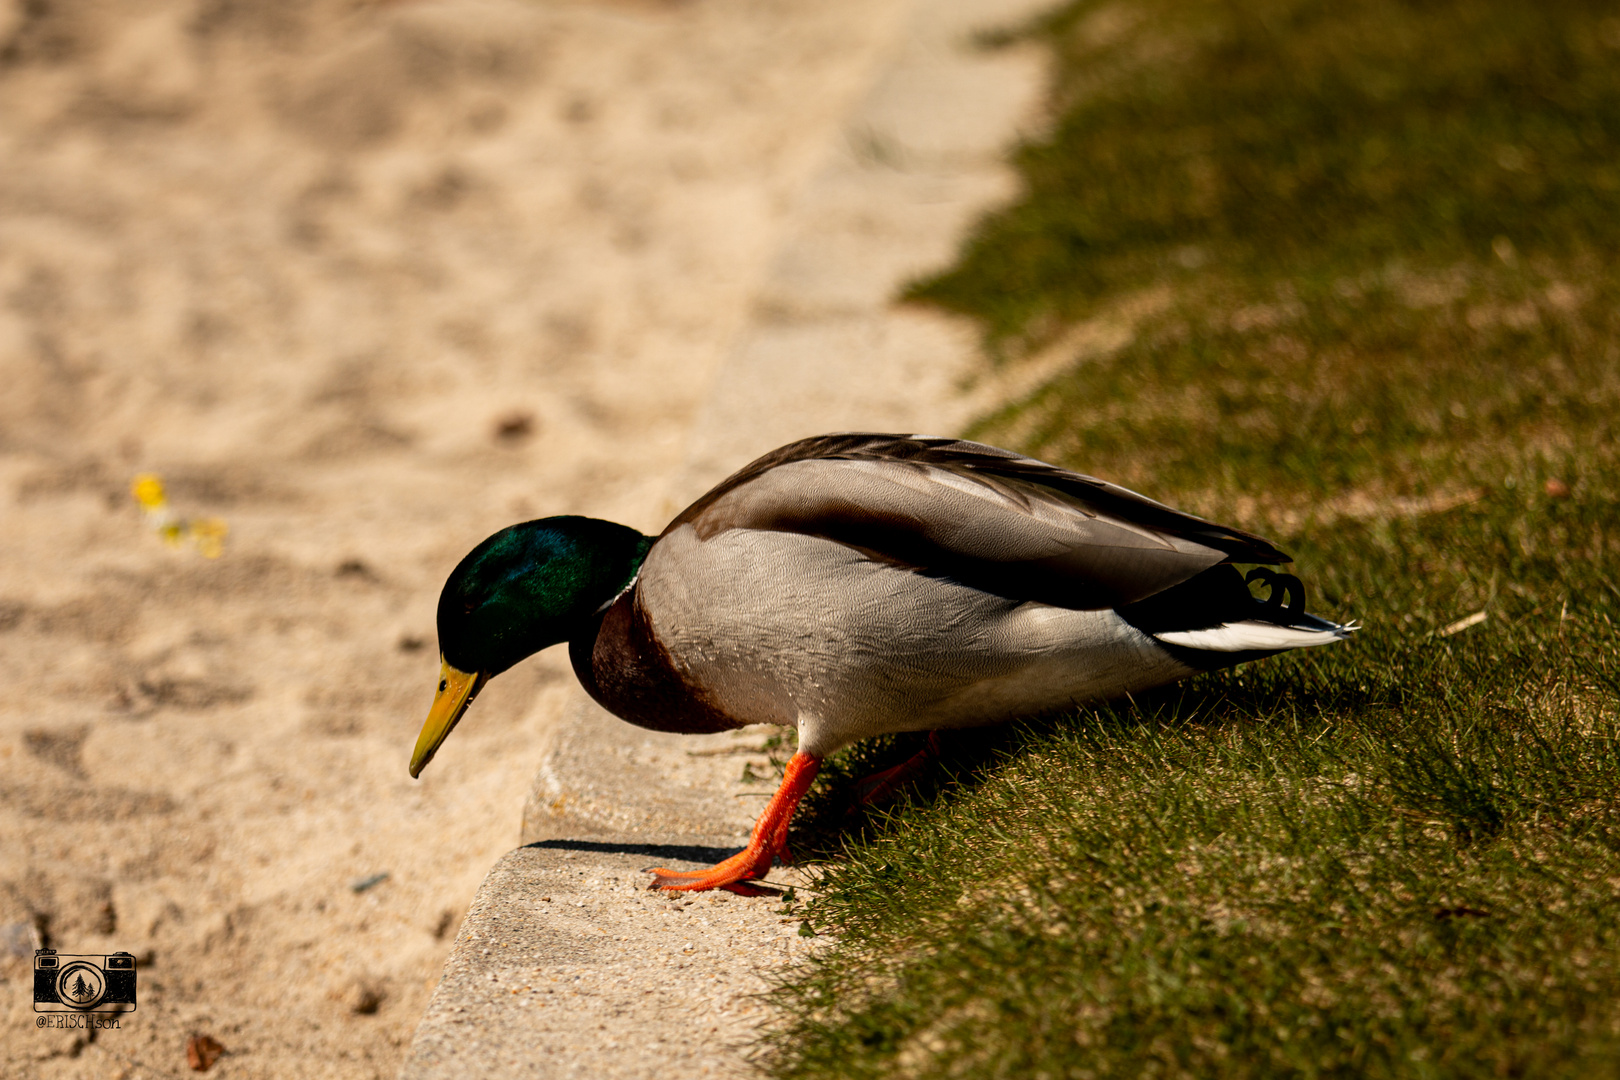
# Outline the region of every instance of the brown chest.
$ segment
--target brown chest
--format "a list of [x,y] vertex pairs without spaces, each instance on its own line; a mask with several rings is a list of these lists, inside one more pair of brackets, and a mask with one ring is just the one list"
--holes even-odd
[[706,734],[744,726],[720,710],[682,675],[658,637],[633,588],[613,603],[594,626],[570,642],[570,660],[583,687],[599,704],[622,719],[650,730],[689,734]]

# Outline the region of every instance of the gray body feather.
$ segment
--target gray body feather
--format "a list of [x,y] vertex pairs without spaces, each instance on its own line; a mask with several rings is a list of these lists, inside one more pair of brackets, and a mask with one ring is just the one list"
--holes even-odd
[[792,533],[732,529],[703,542],[687,524],[666,535],[649,558],[637,590],[675,666],[715,707],[742,722],[798,726],[801,751],[821,756],[861,738],[885,732],[981,725],[1142,689],[1193,673],[1110,610],[1076,610],[1009,598],[881,562],[835,541]]
[[637,724],[666,730],[699,731],[759,722],[798,726],[801,750],[817,756],[878,733],[987,724],[1158,686],[1218,664],[1343,637],[1346,630],[1309,616],[1260,621],[1189,613],[1165,626],[1161,609],[1133,622],[1130,612],[1174,589],[1227,562],[1279,563],[1288,558],[1258,537],[1193,518],[1113,485],[979,444],[904,436],[840,435],[793,443],[743,469],[678,516],[652,548],[634,585],[608,608],[592,640],[574,643],[574,664],[586,688],[610,710]]

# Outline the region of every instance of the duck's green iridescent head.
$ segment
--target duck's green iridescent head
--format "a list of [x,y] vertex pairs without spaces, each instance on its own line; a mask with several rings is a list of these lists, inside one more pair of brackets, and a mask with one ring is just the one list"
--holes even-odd
[[583,517],[565,516],[526,522],[499,531],[474,548],[451,573],[440,596],[437,617],[442,666],[436,697],[413,754],[410,773],[418,775],[487,680],[546,647],[566,641],[588,624],[593,614],[631,583],[654,539],[612,522]]

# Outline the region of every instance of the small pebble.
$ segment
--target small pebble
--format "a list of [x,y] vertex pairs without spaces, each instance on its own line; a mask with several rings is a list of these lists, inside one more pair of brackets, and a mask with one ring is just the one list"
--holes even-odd
[[533,414],[525,411],[513,411],[498,417],[494,423],[493,432],[496,439],[501,442],[512,443],[524,441],[535,433],[535,420]]

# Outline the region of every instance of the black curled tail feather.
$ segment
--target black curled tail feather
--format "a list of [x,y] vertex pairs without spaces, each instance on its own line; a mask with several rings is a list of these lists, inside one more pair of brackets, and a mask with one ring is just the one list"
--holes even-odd
[[[1304,612],[1305,588],[1297,577],[1260,567],[1245,576],[1230,564],[1219,564],[1189,580],[1139,602],[1116,609],[1121,618],[1156,641],[1157,645],[1193,669],[1210,670],[1269,656],[1306,644],[1322,644],[1322,640],[1284,640],[1273,646],[1234,647],[1231,636],[1221,643],[1221,632],[1240,625],[1266,624],[1305,635],[1328,634],[1340,639],[1355,627],[1344,627]],[[1259,600],[1249,590],[1255,581],[1266,587],[1267,597]],[[1215,637],[1199,637],[1204,631],[1216,631]]]
[[[1145,599],[1116,609],[1124,620],[1147,634],[1205,629],[1251,618],[1265,618],[1278,611],[1254,599],[1243,576],[1231,564],[1218,564],[1188,580]],[[1288,575],[1279,575],[1263,568],[1250,573],[1268,575],[1272,578],[1287,578],[1298,586],[1298,579]],[[1280,600],[1284,593],[1273,584],[1272,596]],[[1303,589],[1301,585],[1297,590],[1303,603]]]
[[[1226,624],[1251,620],[1271,622],[1286,626],[1321,628],[1331,625],[1305,612],[1306,590],[1299,577],[1260,566],[1242,575],[1230,564],[1219,564],[1182,583],[1146,599],[1117,609],[1122,618],[1147,634],[1205,629]],[[1257,581],[1268,591],[1265,599],[1256,598],[1248,587]]]
[[1245,585],[1258,581],[1268,588],[1268,597],[1264,602],[1254,601],[1261,610],[1245,617],[1267,619],[1286,625],[1290,625],[1305,615],[1305,592],[1303,584],[1297,576],[1277,572],[1265,567],[1257,567],[1243,577]]

